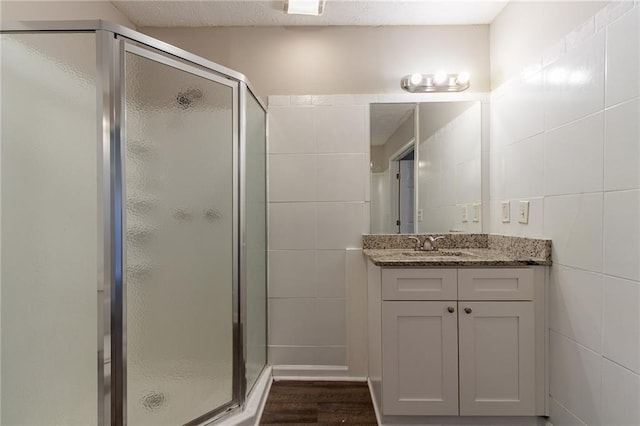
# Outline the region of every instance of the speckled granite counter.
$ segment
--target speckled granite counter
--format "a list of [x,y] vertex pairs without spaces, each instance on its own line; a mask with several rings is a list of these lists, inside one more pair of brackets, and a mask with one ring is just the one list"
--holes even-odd
[[[409,235],[363,235],[363,246],[364,254],[368,257],[378,266],[392,267],[465,266],[500,266],[551,265],[551,240],[497,235],[491,234],[443,234],[445,238],[439,241],[440,252],[426,252],[414,251],[415,242],[409,239]],[[428,234],[418,234],[419,239],[423,242]]]

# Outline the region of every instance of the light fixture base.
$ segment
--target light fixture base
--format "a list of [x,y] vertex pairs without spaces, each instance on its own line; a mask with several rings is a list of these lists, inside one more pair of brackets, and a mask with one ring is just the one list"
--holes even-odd
[[413,93],[442,92],[462,92],[470,87],[469,75],[465,72],[457,74],[443,74],[439,72],[435,74],[413,74],[403,77],[401,81],[401,87],[406,91]]

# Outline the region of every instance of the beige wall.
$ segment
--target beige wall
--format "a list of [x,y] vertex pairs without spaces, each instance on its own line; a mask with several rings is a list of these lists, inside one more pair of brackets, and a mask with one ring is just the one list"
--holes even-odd
[[415,113],[412,112],[398,127],[395,131],[383,145],[371,147],[371,162],[373,163],[372,172],[376,173],[383,172],[388,169],[390,157],[413,139],[414,139],[415,127]]
[[375,27],[228,27],[206,28],[139,28],[140,31],[244,73],[251,81],[261,96],[280,95],[355,93],[402,93],[400,79],[411,72],[433,72],[439,69],[453,71],[468,70],[472,76],[471,91],[484,92],[490,89],[489,70],[489,25],[469,26]]
[[135,24],[131,21],[108,1],[3,1],[0,2],[0,15],[3,21],[52,20],[91,20],[100,19],[109,21],[135,29]]
[[549,2],[527,1],[511,1],[494,20],[490,27],[490,41],[491,79],[492,89],[497,87],[515,74],[519,72],[533,60],[565,35],[605,6],[609,2],[603,1],[553,1]]

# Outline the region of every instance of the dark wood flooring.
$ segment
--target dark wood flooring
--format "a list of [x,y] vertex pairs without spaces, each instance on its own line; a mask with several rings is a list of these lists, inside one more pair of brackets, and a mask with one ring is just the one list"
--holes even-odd
[[282,424],[344,424],[377,425],[376,419],[367,384],[362,382],[308,381],[276,381],[272,385],[260,423],[269,425]]

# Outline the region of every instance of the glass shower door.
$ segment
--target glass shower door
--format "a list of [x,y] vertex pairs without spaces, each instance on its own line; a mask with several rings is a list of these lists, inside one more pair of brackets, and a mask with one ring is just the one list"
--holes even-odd
[[126,146],[124,150],[126,207],[126,310],[127,417],[129,425],[169,425],[184,424],[233,402],[234,349],[234,284],[236,280],[236,212],[234,194],[236,163],[234,153],[236,89],[234,84],[215,75],[136,46],[128,45],[125,60],[125,76]]
[[246,164],[244,176],[245,182],[245,202],[246,281],[246,373],[247,393],[251,390],[267,362],[267,327],[266,323],[267,311],[266,251],[267,247],[266,206],[266,113],[249,90],[243,87],[242,94],[244,104],[245,123],[244,121]]

